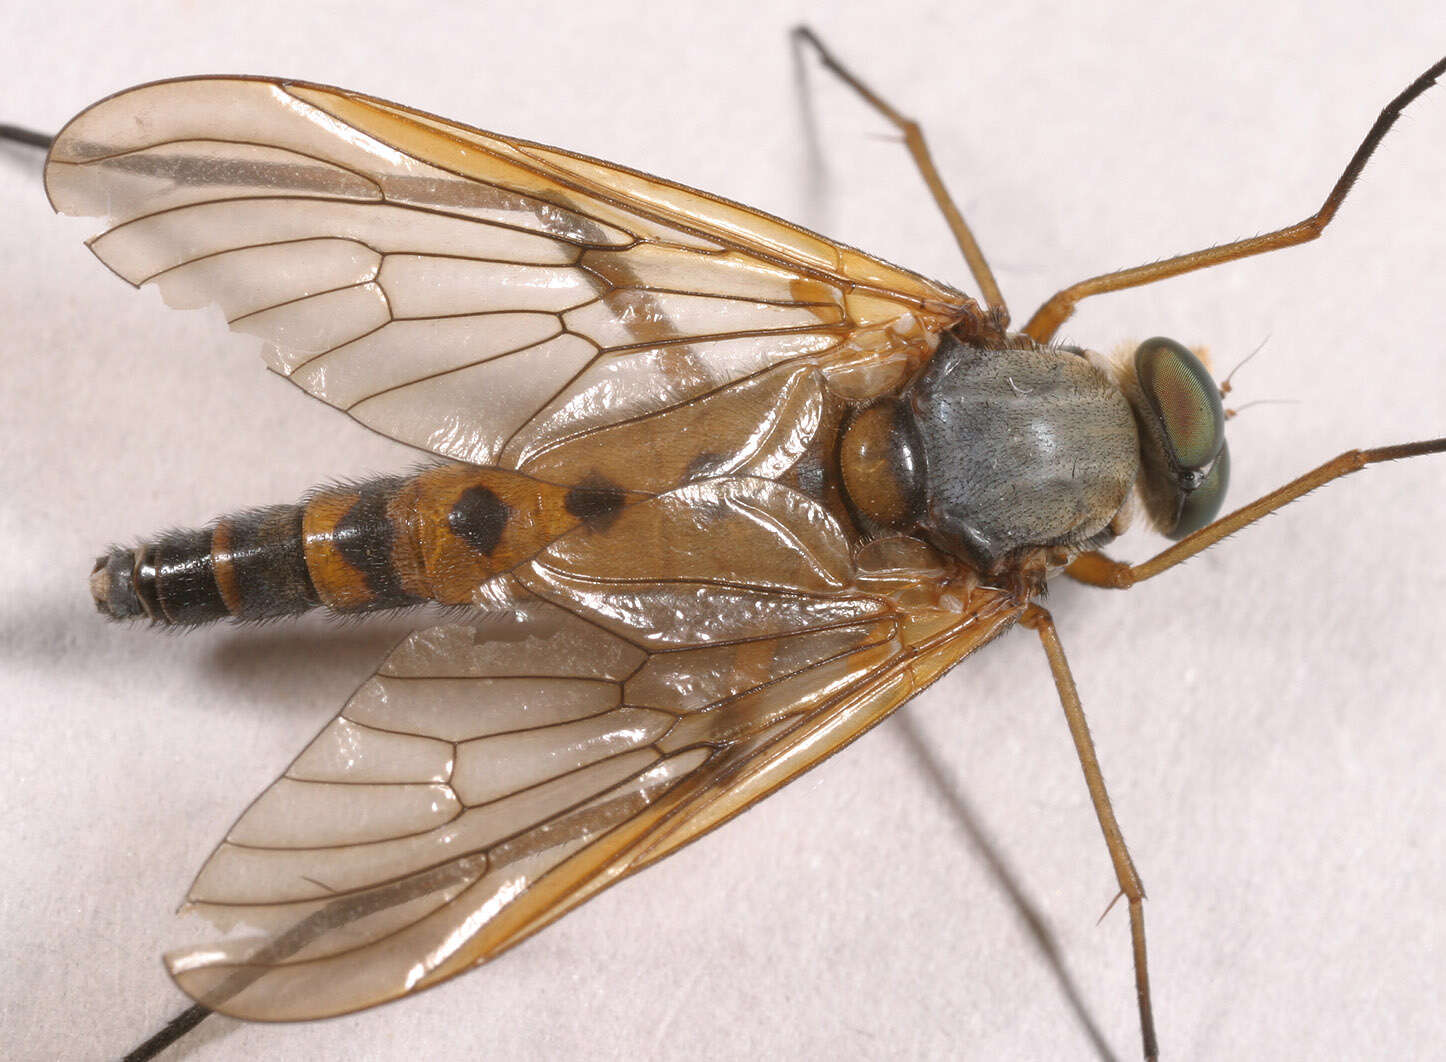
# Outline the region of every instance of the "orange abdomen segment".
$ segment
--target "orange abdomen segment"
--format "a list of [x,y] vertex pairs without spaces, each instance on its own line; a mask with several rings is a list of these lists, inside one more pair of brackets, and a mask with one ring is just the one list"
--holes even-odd
[[421,473],[411,482],[419,566],[426,580],[426,596],[446,604],[474,604],[476,590],[491,577],[531,558],[559,537],[583,524],[604,528],[626,504],[645,496],[602,483],[586,483],[566,487],[537,480],[518,472],[469,466],[444,466]]
[[640,496],[601,482],[566,486],[544,482],[511,470],[447,464],[407,477],[389,477],[317,490],[299,505],[274,506],[225,516],[206,529],[172,532],[132,550],[117,548],[98,560],[90,585],[99,610],[115,619],[146,617],[161,624],[190,625],[225,618],[253,620],[298,613],[319,605],[345,614],[424,603],[471,604],[488,579],[527,560],[578,525],[606,526],[623,506]]

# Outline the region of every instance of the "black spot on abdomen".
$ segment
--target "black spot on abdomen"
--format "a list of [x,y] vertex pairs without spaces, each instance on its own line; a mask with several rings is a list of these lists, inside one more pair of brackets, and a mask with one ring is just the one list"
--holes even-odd
[[626,502],[625,492],[619,487],[600,477],[595,476],[581,484],[570,489],[565,496],[564,505],[568,513],[576,517],[592,528],[606,531]]
[[491,555],[498,545],[511,515],[511,510],[494,491],[484,486],[472,486],[460,493],[446,517],[450,531],[484,555]]
[[363,574],[368,588],[374,597],[372,608],[394,607],[417,602],[402,586],[391,555],[395,536],[387,511],[389,497],[399,486],[400,480],[388,478],[367,483],[361,489],[359,499],[335,525],[334,546],[346,562]]

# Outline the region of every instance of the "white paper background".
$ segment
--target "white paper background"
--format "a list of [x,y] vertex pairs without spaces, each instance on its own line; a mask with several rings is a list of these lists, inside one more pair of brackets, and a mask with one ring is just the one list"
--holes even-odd
[[[52,130],[89,101],[145,79],[204,72],[276,73],[341,84],[477,124],[633,164],[805,222],[923,272],[971,286],[943,227],[882,121],[815,76],[833,183],[823,204],[807,201],[786,26],[806,17],[889,98],[920,118],[1021,322],[1049,292],[1082,276],[1278,227],[1313,210],[1382,104],[1446,49],[1440,4],[1098,4],[777,4],[765,15],[718,4],[380,4],[9,4],[0,118]],[[115,281],[46,205],[33,166],[8,149],[0,160],[0,387],[4,407],[0,635],[5,743],[0,748],[0,1032],[8,1058],[109,1058],[124,1052],[183,1007],[157,956],[182,940],[170,911],[230,821],[329,717],[403,628],[321,622],[173,636],[104,624],[91,610],[84,579],[99,548],[243,506],[292,499],[318,480],[407,467],[415,459],[264,373],[252,339],[224,334],[209,313],[177,313]],[[1371,470],[1316,495],[1168,576],[1124,596],[1061,585],[1052,598],[1126,835],[1151,894],[1147,914],[1159,1032],[1170,1059],[1422,1057],[1443,1044],[1446,724],[1440,668],[1445,458]],[[168,1058],[426,1058],[1091,1057],[1090,1040],[959,820],[962,798],[1049,924],[1090,1016],[1121,1058],[1139,1051],[1123,909],[1097,922],[1115,887],[1039,647],[1021,631],[983,652],[880,731],[718,834],[599,899],[494,964],[414,999],[339,1020],[290,1027],[211,1020]],[[1349,446],[1393,443],[1446,433],[1446,87],[1415,105],[1322,242],[1087,304],[1067,336],[1101,348],[1159,333],[1210,346],[1223,367],[1270,340],[1237,381],[1239,398],[1294,398],[1299,405],[1255,408],[1232,424],[1235,500],[1256,496]]]

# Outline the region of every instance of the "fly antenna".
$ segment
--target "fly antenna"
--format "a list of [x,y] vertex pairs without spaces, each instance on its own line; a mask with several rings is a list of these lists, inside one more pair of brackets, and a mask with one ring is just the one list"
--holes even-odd
[[1233,377],[1250,361],[1258,355],[1269,341],[1272,336],[1268,335],[1243,359],[1236,365],[1219,385],[1219,389],[1222,399],[1231,393]]
[[1263,405],[1296,405],[1300,404],[1299,400],[1293,399],[1256,399],[1235,408],[1225,410],[1225,416],[1227,420],[1232,419],[1248,408]]

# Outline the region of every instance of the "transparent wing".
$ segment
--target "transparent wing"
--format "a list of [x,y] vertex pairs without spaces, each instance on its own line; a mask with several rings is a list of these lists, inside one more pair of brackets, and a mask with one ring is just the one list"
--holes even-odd
[[332,722],[238,821],[197,877],[188,903],[231,935],[168,958],[180,987],[208,1007],[250,1019],[313,1019],[368,1006],[438,982],[499,953],[600,890],[737,813],[856,737],[1014,619],[1019,609],[991,590],[944,594],[935,560],[922,547],[874,548],[870,569],[850,560],[843,539],[815,502],[765,479],[720,477],[629,506],[606,533],[568,536],[510,578],[491,613],[473,623],[422,630],[402,643]]
[[781,362],[809,358],[841,375],[916,366],[942,329],[980,311],[962,294],[765,215],[703,193],[579,155],[476,130],[365,96],[305,83],[239,78],[203,78],[149,84],[111,97],[79,115],[57,137],[46,168],[46,186],[56,210],[107,221],[89,246],[112,270],[136,286],[153,282],[174,306],[219,305],[232,328],[264,338],[268,364],[308,392],[386,435],[446,457],[516,467],[544,441],[696,396]]

